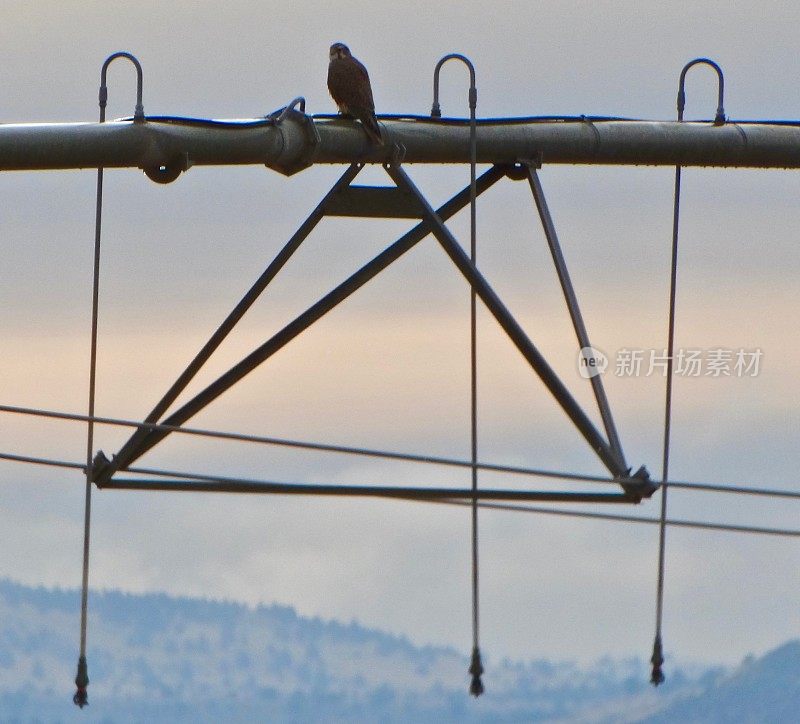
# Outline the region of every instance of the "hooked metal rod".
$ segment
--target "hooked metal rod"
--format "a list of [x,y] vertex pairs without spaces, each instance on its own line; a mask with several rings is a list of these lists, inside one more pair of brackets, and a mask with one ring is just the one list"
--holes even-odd
[[[425,118],[380,120],[387,143],[382,148],[371,145],[357,122],[334,119],[315,119],[293,110],[282,119],[264,119],[247,122],[207,122],[184,119],[147,119],[135,123],[131,120],[98,123],[46,124],[0,124],[0,170],[18,170],[135,167],[146,169],[180,165],[182,171],[194,165],[256,164],[289,174],[316,163],[328,164],[397,161],[398,152],[406,163],[468,163],[470,159],[469,125]],[[800,125],[764,122],[715,124],[707,122],[600,120],[505,120],[501,121],[480,120],[477,129],[477,163],[507,164],[538,157],[545,164],[658,165],[773,168],[800,168]]]

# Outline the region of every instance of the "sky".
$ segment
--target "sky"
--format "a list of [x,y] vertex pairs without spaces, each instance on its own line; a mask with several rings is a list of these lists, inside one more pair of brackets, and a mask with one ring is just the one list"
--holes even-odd
[[[216,118],[260,117],[302,94],[310,113],[334,112],[325,84],[328,46],[342,40],[369,69],[378,113],[428,113],[433,66],[447,52],[463,52],[476,63],[479,116],[604,114],[672,120],[679,71],[693,57],[710,56],[725,70],[725,109],[732,119],[797,119],[795,30],[800,12],[792,2],[733,7],[730,3],[552,2],[327,3],[6,1],[0,36],[0,123],[95,120],[100,65],[112,51],[130,50],[144,65],[144,112]],[[469,514],[465,509],[396,502],[100,491],[94,494],[90,582],[95,587],[293,605],[303,614],[351,620],[405,635],[414,641],[471,649]],[[796,235],[800,181],[793,171],[684,170],[676,347],[686,350],[761,350],[758,375],[675,377],[671,478],[796,490],[800,345],[794,333],[800,259]],[[168,187],[154,184],[135,169],[106,171],[101,281],[97,414],[141,420],[344,169],[320,165],[289,178],[255,167],[193,168]],[[454,457],[469,456],[468,288],[434,241],[428,239],[191,421],[197,427]],[[481,647],[489,658],[594,660],[604,655],[649,657],[653,633],[658,530],[649,526],[481,511]],[[612,361],[604,379],[629,464],[661,474],[664,376],[615,374],[622,350],[661,351],[665,345],[673,181],[672,168],[546,167],[539,172],[592,340]],[[95,173],[87,170],[0,173],[2,264],[0,268],[0,403],[84,413],[87,400]],[[800,635],[797,593],[800,548],[794,540],[675,529],[668,530],[664,638],[668,659],[731,663]],[[597,421],[588,383],[577,374],[577,347],[527,185],[504,181],[479,200],[478,265],[558,373]],[[484,309],[479,315],[479,457],[485,461],[601,475],[599,462]],[[80,585],[84,485],[79,473],[0,461],[0,575],[32,585]],[[405,231],[404,222],[327,220],[321,224],[185,394],[199,390]],[[141,465],[291,482],[467,486],[468,476],[451,470],[172,436],[142,459]],[[797,528],[798,503],[672,491],[668,510],[673,517]],[[0,413],[0,452],[82,461],[85,454],[85,427]],[[435,206],[468,183],[468,167],[410,167],[409,172]],[[716,106],[715,77],[702,67],[688,77],[686,119],[711,118]],[[109,119],[133,114],[134,72],[118,61],[109,72]],[[448,65],[441,78],[444,114],[466,116],[466,73]],[[126,431],[105,427],[96,431],[96,447],[111,455],[126,440]],[[486,474],[480,485],[521,487],[526,480]],[[658,516],[657,499],[615,512]],[[468,240],[468,214],[461,213],[450,226],[462,242]],[[382,181],[380,170],[366,169],[364,179]]]

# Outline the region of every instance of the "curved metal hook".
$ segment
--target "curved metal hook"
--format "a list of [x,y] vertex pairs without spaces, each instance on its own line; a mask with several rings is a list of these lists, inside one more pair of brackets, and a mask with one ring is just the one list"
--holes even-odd
[[439,77],[441,68],[448,60],[455,59],[459,60],[467,66],[470,75],[469,104],[472,116],[474,116],[477,103],[476,76],[474,65],[466,56],[457,53],[454,53],[443,56],[438,62],[435,68],[434,74],[433,95],[433,102],[431,110],[431,117],[441,118],[441,110],[439,102]]
[[294,110],[299,104],[300,112],[305,113],[306,102],[304,97],[300,96],[301,97],[295,97],[287,106],[283,108],[277,119],[278,123],[282,122],[290,112]]
[[139,122],[144,121],[144,114],[142,101],[143,87],[143,73],[141,65],[137,58],[128,52],[121,51],[111,54],[104,62],[101,71],[101,81],[99,93],[100,117],[101,122],[105,122],[105,111],[108,95],[106,80],[108,67],[116,58],[126,58],[135,66],[137,74],[137,101],[134,114],[134,121]]
[[724,88],[724,82],[723,73],[720,67],[717,63],[710,59],[701,57],[693,60],[685,65],[680,74],[679,87],[677,102],[678,120],[682,121],[686,101],[685,90],[685,78],[689,69],[695,65],[700,64],[705,64],[714,69],[718,77],[718,105],[714,122],[715,125],[723,125],[726,121],[723,104]]

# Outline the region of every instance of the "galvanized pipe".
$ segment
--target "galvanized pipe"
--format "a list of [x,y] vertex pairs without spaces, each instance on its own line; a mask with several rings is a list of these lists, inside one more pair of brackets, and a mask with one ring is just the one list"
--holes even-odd
[[[422,118],[381,120],[387,142],[384,147],[370,146],[358,125],[343,119],[313,119],[297,111],[289,111],[280,122],[276,118],[244,123],[197,122],[173,119],[63,124],[0,124],[0,170],[20,170],[129,167],[156,168],[179,162],[183,170],[193,165],[263,164],[283,173],[293,173],[313,163],[382,162],[401,159],[407,163],[469,163],[470,150],[468,123]],[[710,122],[595,120],[522,120],[518,122],[481,120],[477,127],[477,163],[510,163],[539,157],[543,163],[577,164],[800,168],[800,125],[729,122],[719,127]]]

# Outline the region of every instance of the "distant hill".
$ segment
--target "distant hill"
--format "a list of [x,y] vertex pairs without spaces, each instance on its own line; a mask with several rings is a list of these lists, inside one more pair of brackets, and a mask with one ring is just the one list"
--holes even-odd
[[466,653],[443,647],[417,647],[406,639],[361,626],[298,616],[292,608],[276,605],[251,608],[235,603],[112,592],[91,594],[89,633],[89,707],[81,712],[71,702],[77,654],[79,595],[76,591],[34,589],[0,579],[0,722],[253,722],[599,722],[793,722],[800,707],[800,643],[792,642],[758,660],[748,660],[730,675],[719,669],[695,672],[671,671],[666,685],[655,690],[647,684],[648,667],[644,661],[604,659],[589,667],[543,660],[524,662],[486,660],[486,694],[477,701],[467,695]]
[[749,656],[736,671],[720,680],[701,694],[677,701],[658,714],[646,719],[647,724],[666,724],[676,722],[687,724],[729,724],[733,722],[744,724],[790,724],[800,721],[800,641],[792,641],[758,659]]

